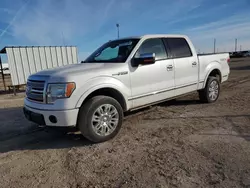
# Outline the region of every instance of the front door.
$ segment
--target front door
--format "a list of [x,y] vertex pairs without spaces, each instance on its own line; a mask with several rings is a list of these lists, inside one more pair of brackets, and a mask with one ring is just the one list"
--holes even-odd
[[134,108],[138,107],[159,101],[174,96],[174,71],[173,67],[174,65],[172,59],[167,59],[167,55],[165,47],[162,38],[152,38],[150,39],[146,39],[141,45],[135,55],[147,53],[155,53],[155,57],[156,61],[154,64],[144,65],[140,65],[137,67],[131,67],[130,75],[131,83],[132,96],[130,100],[132,99]]

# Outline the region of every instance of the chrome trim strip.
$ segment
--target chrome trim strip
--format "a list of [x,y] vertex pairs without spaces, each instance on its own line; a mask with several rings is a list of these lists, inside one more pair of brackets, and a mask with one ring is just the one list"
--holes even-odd
[[176,98],[177,97],[185,96],[193,92],[189,92],[184,94],[183,94],[172,97],[158,101],[144,105],[133,108],[132,108],[128,111],[133,111],[144,108],[150,106],[159,104],[166,101],[169,101]]
[[40,104],[44,104],[45,103],[40,101],[29,99],[31,98],[26,97],[27,100],[31,102]]
[[41,90],[31,89],[32,92],[43,94],[43,90]]
[[65,109],[42,109],[31,107],[30,106],[26,104],[24,107],[27,107],[34,110],[45,111],[54,111],[52,112],[57,111],[61,111],[59,112],[64,111],[75,110],[79,110],[79,108]]
[[[167,92],[167,91],[171,91],[176,89],[180,89],[186,87],[192,86],[195,85],[199,84],[197,83],[192,83],[194,84],[190,84],[178,87],[168,89],[157,91],[150,93],[141,95],[134,97],[129,98],[128,101],[129,101],[141,98],[146,97],[153,95],[154,95]],[[202,81],[198,83],[202,83],[205,81]]]
[[167,89],[159,91],[157,91],[150,93],[141,95],[127,99],[130,101],[131,100],[140,99],[138,98],[148,97],[149,96],[158,94],[173,90],[176,88],[170,88],[172,89]]

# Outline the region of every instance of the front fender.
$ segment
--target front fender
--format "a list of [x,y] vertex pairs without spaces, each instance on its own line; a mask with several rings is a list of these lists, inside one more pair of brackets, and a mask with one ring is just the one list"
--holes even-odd
[[204,88],[206,85],[206,84],[208,77],[212,71],[216,69],[219,70],[219,71],[221,75],[221,70],[222,68],[220,63],[216,61],[212,62],[211,62],[206,66],[205,71],[205,77],[203,85]]
[[127,86],[124,84],[119,80],[113,77],[103,76],[99,77],[97,77],[93,79],[88,80],[82,87],[78,89],[77,94],[77,96],[80,96],[76,105],[76,108],[80,108],[85,99],[92,93],[97,90],[99,89],[106,88],[111,88],[116,90],[120,92],[123,96],[125,100],[127,108],[131,107],[130,106],[128,99],[130,97],[131,93],[129,86]]

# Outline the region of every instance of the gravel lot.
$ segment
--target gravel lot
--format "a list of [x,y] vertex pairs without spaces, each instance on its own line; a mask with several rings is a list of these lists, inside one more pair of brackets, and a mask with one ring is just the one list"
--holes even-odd
[[222,85],[222,91],[219,100],[213,104],[199,104],[197,92],[182,98],[168,102],[127,115],[124,124],[120,132],[113,140],[103,143],[93,145],[79,134],[69,130],[41,128],[25,120],[22,112],[23,94],[17,96],[5,95],[0,95],[0,187],[60,187],[181,187],[250,187],[250,81],[250,59],[235,59],[230,63],[231,71],[230,80]]

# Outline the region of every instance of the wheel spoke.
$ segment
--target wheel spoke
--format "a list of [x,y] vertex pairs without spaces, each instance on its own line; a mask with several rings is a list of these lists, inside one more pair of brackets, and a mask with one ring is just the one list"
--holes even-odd
[[214,80],[211,84],[212,88],[213,87],[217,84],[216,83]]
[[103,125],[100,123],[98,123],[95,127],[95,128],[98,132]]
[[212,96],[212,92],[209,93],[209,97],[211,100]]
[[110,105],[104,105],[104,113],[108,113],[110,109]]
[[111,118],[110,122],[115,123],[119,122],[118,121],[118,118]]
[[101,128],[101,135],[104,136],[105,136],[105,128],[107,128],[103,125]]
[[211,97],[211,99],[214,100],[214,94],[212,92]]
[[100,115],[103,115],[104,113],[103,109],[101,108],[103,107],[99,107],[96,112]]
[[92,119],[93,122],[100,122],[100,116],[94,115]]
[[113,117],[117,115],[118,113],[116,109],[113,109],[110,113],[111,117]]
[[107,124],[108,132],[113,132],[114,128],[111,124],[112,123],[109,123]]

